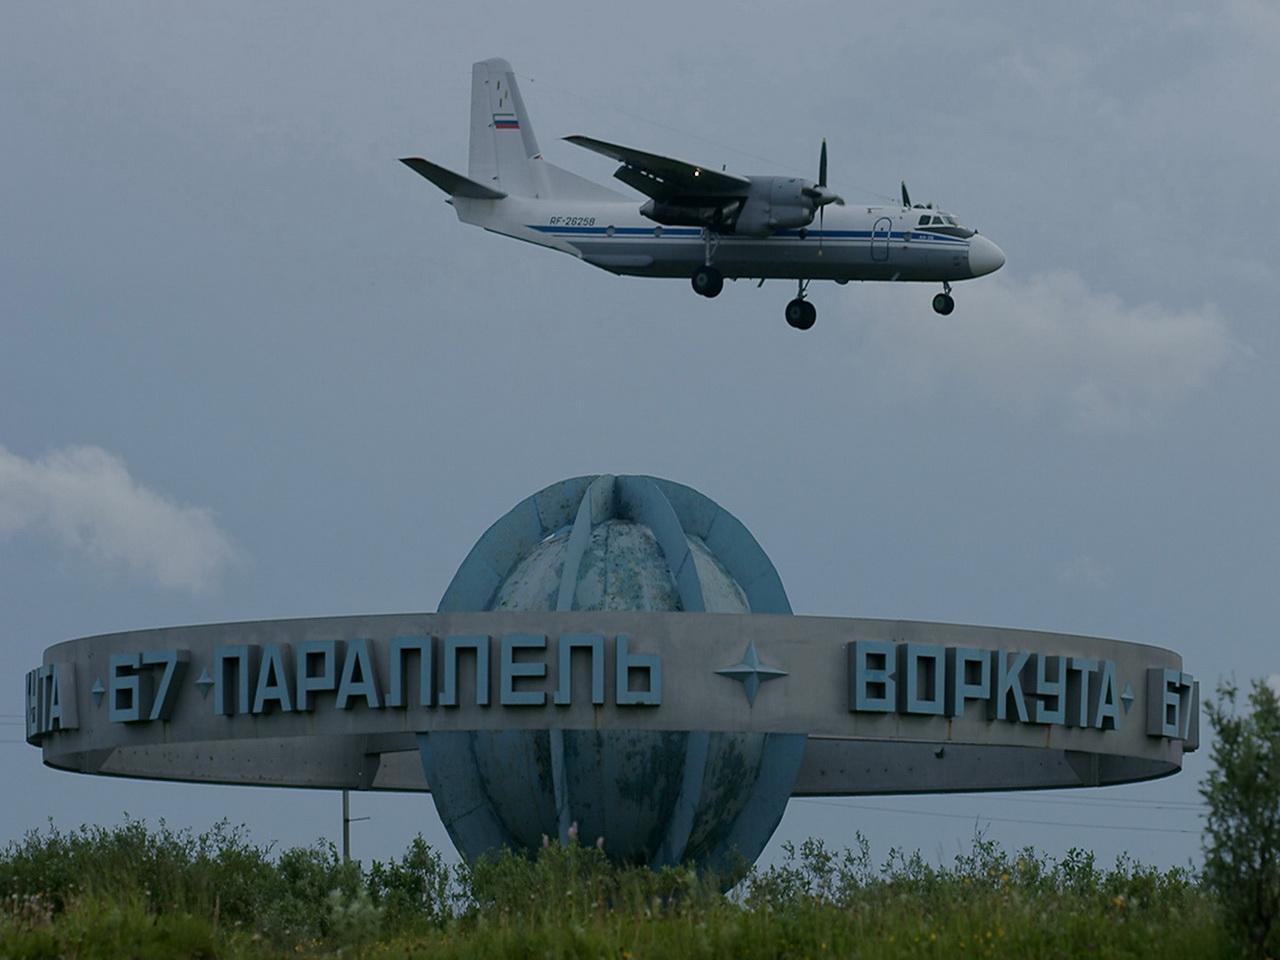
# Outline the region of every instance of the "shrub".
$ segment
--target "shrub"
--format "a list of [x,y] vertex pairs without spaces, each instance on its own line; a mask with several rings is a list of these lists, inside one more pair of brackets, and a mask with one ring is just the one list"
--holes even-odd
[[1258,957],[1280,955],[1280,703],[1275,692],[1263,681],[1254,681],[1248,697],[1249,711],[1243,715],[1237,711],[1238,688],[1224,683],[1218,690],[1218,702],[1205,708],[1217,737],[1211,755],[1213,767],[1200,788],[1208,807],[1204,838],[1206,884],[1219,896],[1227,921],[1238,938]]
[[399,859],[386,862],[373,861],[366,882],[373,903],[382,909],[388,929],[397,930],[428,927],[441,928],[451,916],[455,897],[450,869],[438,852],[431,849],[420,835],[414,838],[408,851]]
[[277,957],[282,955],[400,957],[604,956],[765,958],[811,956],[1002,956],[1229,957],[1219,914],[1188,871],[1151,870],[1122,859],[1108,869],[1080,850],[1056,860],[1025,849],[1012,855],[980,835],[949,863],[929,864],[919,855],[896,850],[878,867],[860,835],[850,850],[835,850],[814,839],[787,849],[783,862],[752,872],[727,896],[719,878],[683,868],[616,867],[595,846],[548,844],[532,857],[506,852],[471,866],[451,867],[418,837],[401,858],[360,868],[325,843],[273,853],[223,825],[199,836],[130,821],[120,828],[38,832],[0,851],[0,957],[182,956]]
[[83,826],[74,831],[62,831],[51,825],[44,831],[32,831],[0,852],[0,896],[40,896],[56,914],[80,896],[101,892],[135,896],[151,910],[214,910],[230,923],[247,923],[269,887],[273,872],[268,850],[249,844],[243,827],[231,828],[224,820],[203,834],[170,830],[162,820],[155,829],[128,817],[123,824],[111,828]]
[[365,895],[360,865],[354,861],[344,863],[332,842],[319,842],[310,847],[289,849],[281,854],[276,862],[270,896],[262,901],[254,920],[254,928],[276,942],[291,943],[324,938],[334,932],[335,924],[346,930],[350,925],[342,910]]

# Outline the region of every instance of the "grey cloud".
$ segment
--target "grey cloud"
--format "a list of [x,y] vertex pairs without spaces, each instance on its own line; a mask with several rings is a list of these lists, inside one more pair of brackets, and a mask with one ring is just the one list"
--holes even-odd
[[[957,289],[958,313],[946,321],[920,310],[905,319],[898,308],[868,311],[870,357],[876,370],[893,370],[894,382],[927,399],[954,388],[978,394],[1029,417],[1049,416],[1079,430],[1121,431],[1152,421],[1209,384],[1229,363],[1247,358],[1252,351],[1237,340],[1226,321],[1212,305],[1178,311],[1152,302],[1133,305],[1112,294],[1093,291],[1077,273],[1060,271],[1025,278],[999,276]],[[865,310],[868,291],[859,290],[859,314]],[[889,297],[885,291],[875,291],[870,297]]]
[[236,556],[236,550],[206,508],[179,505],[135,481],[122,459],[96,446],[73,446],[56,450],[38,459],[27,459],[0,446],[0,539],[28,529],[50,537],[62,545],[104,566],[121,567],[163,586],[201,592],[213,587]]

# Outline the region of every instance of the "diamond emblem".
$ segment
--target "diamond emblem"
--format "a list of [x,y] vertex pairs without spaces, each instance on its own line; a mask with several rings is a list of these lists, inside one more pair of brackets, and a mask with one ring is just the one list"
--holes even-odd
[[1128,713],[1135,698],[1131,685],[1127,682],[1120,698],[1122,702],[1125,713]]
[[749,705],[753,705],[757,694],[762,683],[789,675],[787,671],[764,665],[760,659],[753,640],[749,644],[740,662],[731,666],[715,670],[717,674],[739,681],[743,684]]
[[195,685],[200,688],[201,692],[203,698],[207,699],[208,693],[214,682],[206,667],[202,671],[199,677],[195,682]]

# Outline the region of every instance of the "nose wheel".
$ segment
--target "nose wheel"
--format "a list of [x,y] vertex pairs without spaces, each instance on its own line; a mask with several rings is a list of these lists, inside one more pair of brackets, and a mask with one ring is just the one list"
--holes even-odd
[[951,314],[956,306],[953,298],[950,293],[950,284],[944,282],[944,292],[935,295],[932,302],[933,309],[940,315],[946,316]]
[[698,294],[708,298],[714,298],[722,291],[724,283],[723,277],[719,270],[709,264],[697,268],[693,274],[691,281],[692,288]]

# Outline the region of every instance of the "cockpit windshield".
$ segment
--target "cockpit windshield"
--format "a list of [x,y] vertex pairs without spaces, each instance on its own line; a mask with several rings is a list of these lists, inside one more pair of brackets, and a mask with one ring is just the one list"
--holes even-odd
[[964,226],[953,216],[938,212],[936,213],[923,213],[918,216],[917,229],[927,229],[931,232],[967,238],[971,236],[976,232]]

